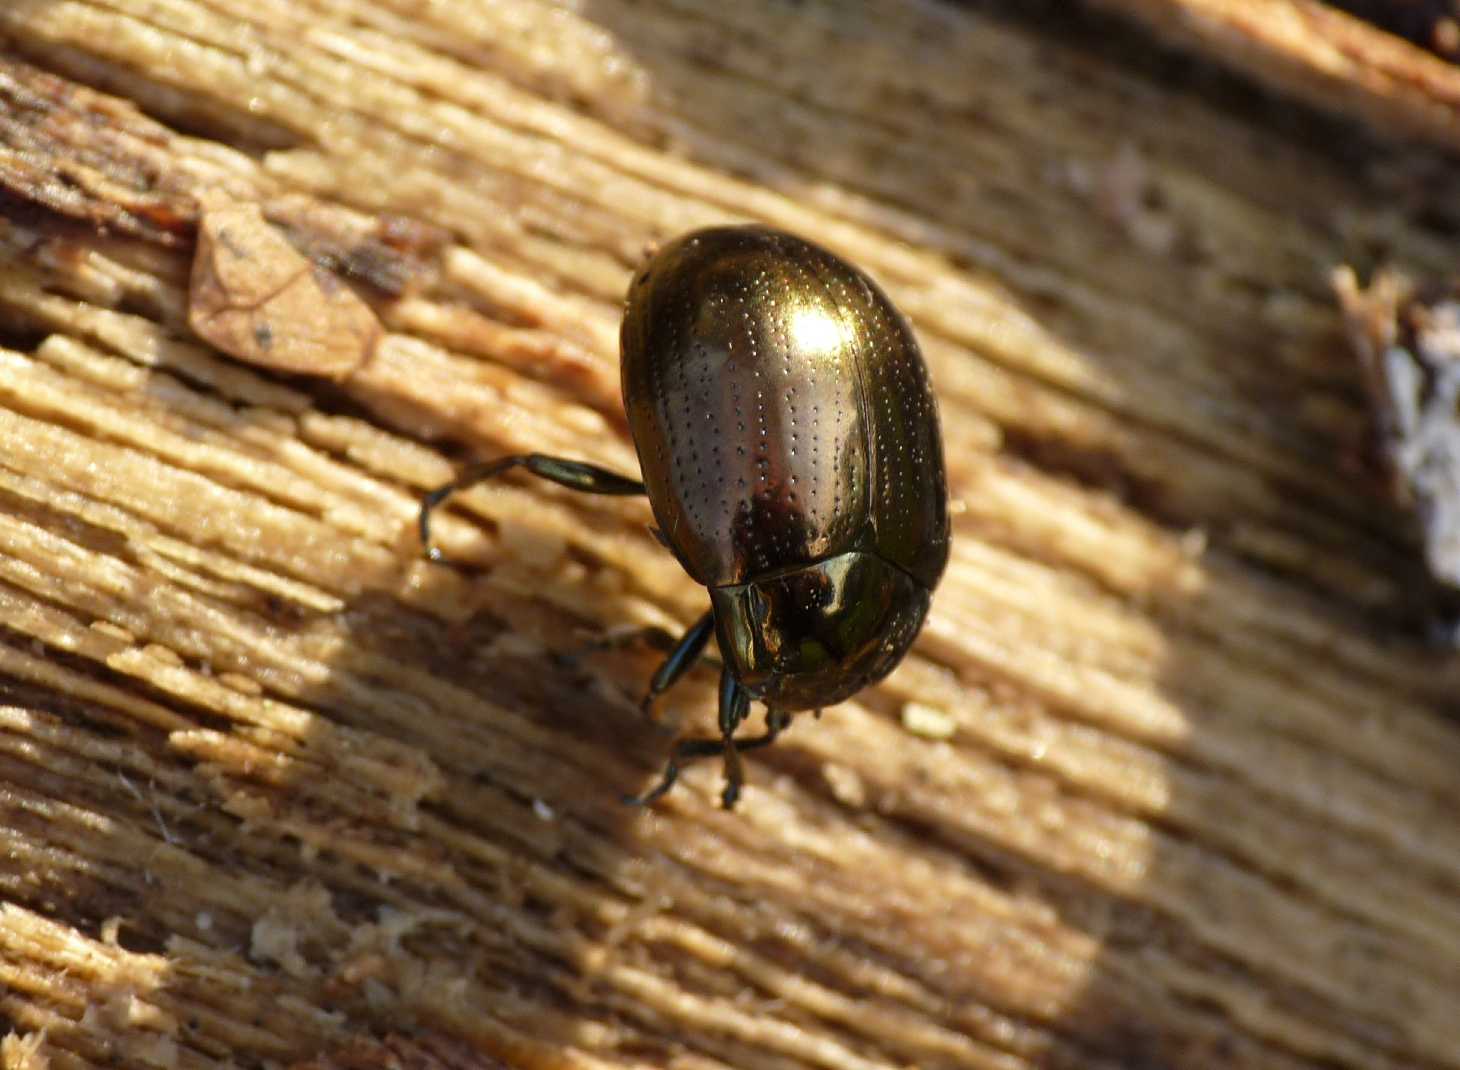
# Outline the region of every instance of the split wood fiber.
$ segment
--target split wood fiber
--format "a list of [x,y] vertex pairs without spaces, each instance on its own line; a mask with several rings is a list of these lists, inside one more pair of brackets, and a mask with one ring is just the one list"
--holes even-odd
[[[1452,711],[1460,672],[1409,632],[1413,550],[1366,460],[1361,388],[1327,283],[1333,266],[1385,253],[1423,274],[1448,265],[1442,202],[1390,187],[1411,161],[1454,182],[1454,165],[1315,128],[1141,57],[1141,49],[986,5],[268,0],[6,0],[0,22],[0,1034],[6,1067],[346,1065],[709,1068],[1460,1068],[1460,731]],[[666,727],[643,725],[635,707],[657,655],[641,647],[582,654],[607,629],[687,626],[705,600],[648,532],[644,501],[582,497],[516,478],[463,495],[438,521],[450,567],[422,562],[413,528],[419,496],[469,457],[538,449],[635,471],[617,393],[620,296],[647,246],[694,226],[752,218],[821,240],[875,276],[915,323],[941,399],[955,520],[954,557],[915,652],[890,680],[754,756],[738,811],[717,810],[718,770],[700,766],[649,813],[616,801],[654,782],[675,730],[709,727],[714,674],[700,669],[665,702]],[[338,381],[269,372],[211,350],[188,327],[188,280],[202,203],[242,203],[370,305],[383,331],[358,368]]]
[[[1265,84],[1296,95],[1317,109],[1362,118],[1379,130],[1426,140],[1454,151],[1460,148],[1460,67],[1416,43],[1387,32],[1325,0],[1090,0],[1092,5],[1114,11],[1147,25],[1167,40],[1243,70]],[[1386,7],[1389,20],[1418,29],[1427,17],[1440,21],[1438,15],[1408,0],[1383,0],[1376,4],[1352,3],[1347,6],[1375,13]]]

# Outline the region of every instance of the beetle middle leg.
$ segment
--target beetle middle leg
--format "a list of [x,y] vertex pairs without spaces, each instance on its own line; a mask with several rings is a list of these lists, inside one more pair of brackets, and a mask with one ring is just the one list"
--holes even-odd
[[602,636],[558,658],[563,664],[570,664],[587,655],[643,643],[664,652],[664,659],[657,668],[640,702],[640,709],[647,718],[654,720],[653,703],[684,676],[700,659],[714,630],[713,612],[706,612],[677,639],[670,633],[656,626],[628,629]]
[[[640,645],[649,646],[664,655],[640,701],[640,709],[647,718],[657,723],[653,707],[657,699],[671,688],[705,656],[704,651],[714,631],[713,612],[707,612],[678,637],[658,626],[633,627],[610,632],[556,657],[561,664],[573,665],[588,655]],[[723,665],[718,658],[708,657],[709,663],[717,667]]]
[[430,513],[451,495],[485,481],[515,467],[523,467],[533,474],[571,489],[587,493],[624,496],[646,494],[646,488],[642,481],[632,479],[591,464],[534,453],[508,456],[468,465],[451,481],[428,493],[422,500],[418,523],[421,544],[428,558],[435,561],[443,560],[440,551],[430,544]]
[[647,715],[651,715],[654,701],[677,682],[695,663],[701,656],[714,629],[714,612],[708,611],[686,631],[655,672],[648,689],[641,702],[641,710]]

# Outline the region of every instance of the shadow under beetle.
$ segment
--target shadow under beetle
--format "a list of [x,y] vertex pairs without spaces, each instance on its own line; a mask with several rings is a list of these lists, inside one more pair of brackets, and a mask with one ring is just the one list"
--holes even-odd
[[[710,596],[711,607],[681,638],[651,679],[645,710],[695,663],[714,632],[723,661],[719,693],[719,739],[680,739],[658,785],[631,803],[648,804],[669,790],[687,759],[724,755],[723,807],[734,807],[744,778],[738,752],[771,744],[795,712],[836,704],[889,674],[912,645],[950,553],[947,496],[937,413],[925,366],[911,329],[881,290],[865,274],[815,244],[766,227],[745,226],[700,229],[667,245],[654,255],[629,287],[621,331],[622,392],[643,482],[587,464],[533,453],[474,464],[423,499],[419,534],[430,558],[429,513],[451,494],[517,466],[574,490],[597,494],[649,496],[660,540]],[[735,740],[753,698],[768,706],[763,735]]]

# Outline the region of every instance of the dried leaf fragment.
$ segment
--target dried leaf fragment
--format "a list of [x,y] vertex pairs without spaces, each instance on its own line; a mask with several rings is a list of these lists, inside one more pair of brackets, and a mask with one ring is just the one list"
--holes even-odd
[[201,338],[237,359],[271,369],[340,378],[348,377],[370,356],[381,332],[380,323],[368,305],[337,277],[305,258],[277,231],[267,223],[256,204],[228,203],[206,208],[201,217],[189,293],[189,324]]

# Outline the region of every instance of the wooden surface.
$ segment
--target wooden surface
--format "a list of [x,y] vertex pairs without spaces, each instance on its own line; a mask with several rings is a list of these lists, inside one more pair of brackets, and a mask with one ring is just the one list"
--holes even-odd
[[[443,0],[6,0],[0,27],[0,742],[0,1033],[5,1067],[264,1065],[759,1068],[1447,1068],[1460,1066],[1460,730],[1456,663],[1415,639],[1413,542],[1367,461],[1360,388],[1327,280],[1338,263],[1439,272],[1453,263],[1455,164],[1257,94],[1068,5]],[[634,471],[616,389],[619,297],[648,244],[698,224],[759,219],[823,240],[874,274],[916,324],[940,394],[955,515],[954,558],[916,652],[888,682],[755,756],[740,811],[717,811],[718,771],[703,767],[648,814],[616,803],[655,778],[673,731],[710,721],[713,674],[701,669],[666,703],[666,728],[642,725],[635,707],[653,651],[570,657],[607,628],[687,625],[705,602],[646,530],[647,506],[512,481],[467,496],[439,526],[453,568],[422,563],[412,526],[418,496],[466,457],[540,448]],[[280,375],[212,351],[189,328],[188,284],[201,204],[252,204],[298,251],[357,288],[385,328],[363,365],[342,380]]]
[[[1386,135],[1400,134],[1443,147],[1453,154],[1460,146],[1460,66],[1322,0],[1091,0],[1091,5],[1119,13],[1150,27],[1163,39],[1239,69],[1264,84],[1329,114],[1360,119]],[[1419,27],[1439,13],[1404,0],[1377,0],[1366,7],[1378,14],[1386,8],[1396,23]]]

